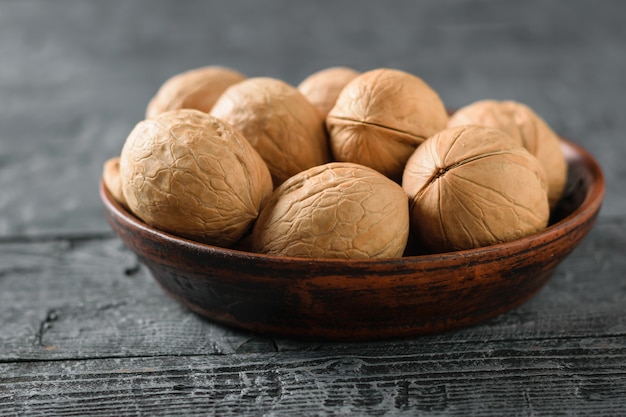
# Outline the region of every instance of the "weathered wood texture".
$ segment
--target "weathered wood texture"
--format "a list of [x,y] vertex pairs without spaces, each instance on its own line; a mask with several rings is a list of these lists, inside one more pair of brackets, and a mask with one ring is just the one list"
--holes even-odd
[[610,416],[621,415],[626,407],[624,369],[626,353],[623,338],[604,341],[622,346],[611,350],[592,345],[582,346],[579,340],[564,340],[537,356],[534,343],[513,343],[502,349],[482,349],[478,346],[425,354],[403,351],[381,355],[361,352],[331,354],[318,352],[279,354],[257,354],[222,357],[202,356],[160,357],[71,362],[67,361],[0,365],[0,371],[10,375],[0,387],[9,386],[8,393],[0,392],[1,416],[23,415],[36,416],[61,415],[209,415],[230,416],[253,415],[406,415],[495,416],[578,415]]
[[[276,340],[209,323],[193,314],[165,295],[143,266],[137,264],[132,254],[114,238],[90,240],[0,243],[0,361],[51,360],[162,355],[214,355],[250,352],[345,348],[343,344],[298,342],[287,340]],[[626,266],[626,222],[600,221],[577,250],[567,258],[547,284],[533,299],[515,310],[478,326],[435,336],[398,341],[402,345],[420,346],[425,343],[475,343],[490,340],[494,343],[515,340],[609,337],[626,335],[626,315],[623,307],[626,302],[626,282],[622,279]],[[377,346],[395,346],[392,341],[387,343],[345,344],[371,349]]]
[[[75,415],[418,415],[451,416],[626,415],[626,194],[624,93],[626,89],[626,1],[496,2],[453,0],[421,2],[400,0],[384,3],[367,0],[293,2],[286,0],[255,1],[77,0],[0,0],[0,416]],[[536,109],[558,132],[583,146],[598,158],[607,178],[607,198],[596,227],[534,298],[512,311],[480,325],[453,332],[411,339],[348,344],[275,339],[206,322],[165,296],[146,271],[110,232],[97,194],[102,162],[118,153],[127,134],[142,116],[148,100],[167,77],[186,69],[209,64],[228,65],[249,75],[272,75],[295,84],[317,69],[342,64],[362,70],[386,66],[414,72],[432,85],[452,109],[482,98],[517,99]]]
[[626,269],[626,223],[602,220],[536,297],[519,308],[480,325],[453,332],[413,339],[357,343],[322,343],[272,339],[205,322],[164,295],[142,266],[137,266],[131,254],[114,239],[29,241],[0,244],[0,323],[0,415],[156,415],[195,414],[238,415],[245,414],[296,415],[309,412],[320,415],[345,414],[393,415],[411,411],[429,415],[589,415],[614,415],[626,407],[626,317],[623,309],[626,299],[623,273]]
[[386,65],[419,74],[437,90],[448,107],[458,107],[482,98],[517,99],[536,109],[559,132],[586,147],[599,158],[609,178],[605,215],[620,215],[626,211],[621,178],[626,151],[623,139],[626,123],[622,113],[626,83],[625,25],[626,4],[620,0],[551,2],[538,0],[519,2],[493,2],[456,0],[420,2],[397,0],[385,7],[374,1],[319,1],[301,4],[283,0],[263,1],[245,0],[233,4],[230,0],[176,2],[147,0],[73,1],[24,0],[0,2],[0,190],[0,236],[5,236],[108,231],[96,190],[104,159],[118,154],[129,131],[143,116],[146,104],[166,77],[197,66],[212,64],[229,65],[251,76],[262,75],[278,77],[295,84],[314,71],[331,65],[348,65],[362,71]]

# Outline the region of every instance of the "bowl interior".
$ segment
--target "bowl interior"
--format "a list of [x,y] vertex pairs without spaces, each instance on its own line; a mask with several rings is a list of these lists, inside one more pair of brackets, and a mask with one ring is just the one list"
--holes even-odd
[[525,301],[543,286],[555,268],[576,246],[592,227],[604,197],[604,178],[596,161],[580,146],[563,139],[562,148],[568,162],[569,174],[564,196],[553,212],[549,227],[540,233],[518,240],[481,248],[440,254],[407,256],[401,258],[356,260],[293,258],[259,254],[202,244],[162,232],[145,224],[115,202],[101,183],[101,193],[108,221],[116,233],[150,270],[156,280],[168,294],[201,315],[220,322],[256,331],[288,336],[342,340],[355,340],[407,336],[446,330],[488,319]]
[[[590,154],[578,145],[565,139],[561,139],[562,148],[568,164],[568,177],[562,198],[553,209],[550,218],[548,229],[538,234],[543,235],[564,222],[569,223],[585,216],[590,212],[597,212],[603,200],[605,191],[604,177],[601,168]],[[227,256],[238,256],[266,258],[270,260],[282,259],[307,264],[312,261],[309,259],[261,254],[234,248],[224,248],[194,241],[159,230],[146,224],[118,203],[101,183],[100,195],[106,210],[127,219],[128,226],[140,229],[157,235],[165,241],[175,241],[200,251],[206,250],[220,252]],[[519,241],[513,241],[487,247],[447,253],[406,256],[398,259],[405,260],[418,257],[424,259],[441,256],[451,256],[455,257],[469,253],[474,253],[515,244]],[[383,259],[348,260],[342,259],[316,259],[315,262],[346,263],[373,263],[388,261]]]

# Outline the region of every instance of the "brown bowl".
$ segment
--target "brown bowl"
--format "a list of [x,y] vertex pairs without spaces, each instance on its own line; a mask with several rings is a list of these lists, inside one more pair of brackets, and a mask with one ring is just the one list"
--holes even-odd
[[258,254],[201,244],[160,231],[143,223],[115,202],[101,183],[100,190],[108,221],[115,232],[149,269],[156,280],[168,294],[197,313],[214,321],[258,332],[285,337],[350,341],[412,336],[449,330],[483,321],[515,307],[528,299],[544,285],[560,262],[575,248],[592,227],[604,197],[605,187],[602,171],[593,157],[578,145],[563,139],[562,146],[569,165],[568,183],[565,195],[555,210],[549,227],[540,233],[518,240],[472,250],[380,260],[303,259]]

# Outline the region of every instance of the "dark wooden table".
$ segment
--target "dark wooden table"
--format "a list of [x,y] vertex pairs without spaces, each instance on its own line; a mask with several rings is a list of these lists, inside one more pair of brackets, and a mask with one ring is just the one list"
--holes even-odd
[[[1,0],[0,5],[0,416],[77,415],[271,415],[406,415],[463,416],[626,415],[626,201],[624,185],[626,181],[626,1],[389,1],[191,1]],[[390,66],[415,73],[432,85],[452,109],[482,98],[514,99],[530,105],[564,136],[588,149],[599,160],[607,179],[607,196],[595,228],[537,296],[517,309],[482,324],[453,332],[411,339],[354,343],[318,343],[270,338],[209,323],[167,298],[106,225],[97,190],[103,160],[118,154],[127,135],[143,113],[148,100],[167,77],[187,69],[210,64],[228,65],[251,76],[268,75],[296,84],[314,70],[343,64],[361,70]]]

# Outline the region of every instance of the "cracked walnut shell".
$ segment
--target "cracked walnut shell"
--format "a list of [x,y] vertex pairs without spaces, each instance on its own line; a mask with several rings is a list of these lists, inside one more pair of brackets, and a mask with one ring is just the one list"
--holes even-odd
[[230,86],[245,79],[245,75],[229,68],[218,66],[209,66],[189,70],[171,77],[163,83],[155,95],[150,101],[146,109],[146,119],[164,112],[186,108],[199,110],[208,113],[224,90]]
[[253,229],[252,240],[252,249],[256,252],[287,256],[313,258],[389,258],[402,256],[406,246],[409,232],[408,198],[400,186],[373,169],[353,163],[334,162],[306,170],[292,177],[275,190],[267,205],[263,209]]
[[336,160],[358,163],[368,166],[399,182],[406,162],[416,147],[429,137],[446,127],[448,114],[438,94],[420,78],[399,70],[382,68],[363,73],[349,82],[341,92],[334,106],[327,116],[326,123],[330,138],[331,149]]
[[294,87],[281,80],[268,77],[250,78],[227,89],[217,102],[210,114],[229,123],[242,133],[267,163],[274,182],[275,187],[297,173],[314,166],[323,164],[329,161],[328,142],[322,117],[314,106]]
[[475,248],[504,242],[524,237],[544,229],[549,221],[549,209],[545,173],[538,159],[501,130],[477,126],[461,126],[443,130],[423,143],[408,160],[403,177],[403,187],[410,200],[411,228],[419,246],[429,252],[444,252]]
[[138,123],[129,135],[123,147],[120,157],[120,175],[125,199],[130,210],[149,225],[167,232],[194,240],[219,246],[230,246],[241,238],[257,217],[261,207],[272,192],[271,176],[264,161],[240,133],[224,122],[197,110],[184,109],[165,113]]
[[546,173],[548,185],[548,195],[551,208],[555,206],[561,197],[567,181],[567,162],[561,149],[559,137],[540,116],[529,107],[521,103],[513,101],[480,100],[463,107],[450,117],[448,127],[472,124],[500,129],[515,139],[540,161]]

